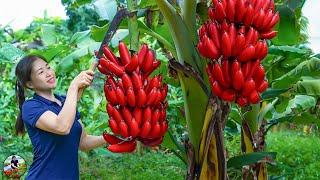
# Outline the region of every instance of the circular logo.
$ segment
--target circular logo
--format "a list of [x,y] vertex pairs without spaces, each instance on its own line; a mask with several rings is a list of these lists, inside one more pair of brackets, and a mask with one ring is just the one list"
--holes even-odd
[[7,157],[3,164],[3,172],[7,177],[12,178],[20,178],[25,173],[27,168],[26,163],[24,159],[17,155],[12,155],[8,157]]

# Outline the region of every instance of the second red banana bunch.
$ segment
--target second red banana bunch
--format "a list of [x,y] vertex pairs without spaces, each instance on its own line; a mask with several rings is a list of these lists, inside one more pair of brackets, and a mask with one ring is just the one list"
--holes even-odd
[[166,119],[166,110],[168,106],[166,99],[168,88],[167,84],[162,83],[162,75],[156,75],[153,77],[149,77],[152,72],[160,66],[160,61],[156,60],[155,53],[144,43],[138,53],[130,53],[124,42],[119,42],[119,51],[120,57],[116,57],[114,53],[106,46],[103,49],[104,53],[104,57],[100,58],[98,68],[100,72],[106,75],[106,80],[104,86],[104,92],[108,103],[106,109],[109,116],[109,125],[114,135],[104,132],[103,134],[104,138],[110,145],[107,147],[110,151],[119,153],[128,152],[133,152],[136,147],[136,139],[148,146],[155,146],[162,143],[163,137],[167,130],[168,126]]
[[208,65],[206,69],[210,81],[212,92],[223,100],[236,103],[241,106],[258,103],[260,100],[260,94],[268,88],[268,83],[265,77],[265,71],[260,62],[268,55],[268,48],[266,40],[275,37],[277,32],[272,30],[279,20],[279,14],[274,12],[274,4],[273,0],[213,0],[212,5],[208,10],[209,20],[201,26],[198,32],[199,36],[199,42],[197,46],[201,55],[209,59]]

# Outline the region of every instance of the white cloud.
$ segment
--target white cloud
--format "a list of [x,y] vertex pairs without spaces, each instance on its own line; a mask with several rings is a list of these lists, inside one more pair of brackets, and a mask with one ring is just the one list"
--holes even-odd
[[66,18],[63,5],[62,5],[60,0],[7,0],[1,2],[0,11],[0,24],[3,26],[9,24],[13,27],[14,30],[16,30],[24,28],[32,21],[33,17],[43,17],[44,15],[45,10],[47,10],[47,13],[49,17],[54,16],[58,16],[64,19]]

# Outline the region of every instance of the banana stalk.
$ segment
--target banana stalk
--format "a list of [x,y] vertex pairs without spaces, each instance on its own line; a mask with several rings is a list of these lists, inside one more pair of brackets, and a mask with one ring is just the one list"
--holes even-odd
[[136,51],[138,51],[139,47],[139,33],[138,28],[137,13],[136,15],[137,9],[137,0],[128,0],[127,3],[129,13],[133,13],[131,14],[133,15],[129,16],[128,25],[130,40],[130,49]]
[[[244,119],[242,123],[241,130],[241,148],[242,152],[246,154],[247,153],[264,151],[265,149],[265,143],[264,139],[265,133],[264,124],[265,126],[265,121],[260,122],[258,119],[259,112],[261,111],[266,104],[264,103],[261,108],[260,104],[250,106],[252,107],[251,111],[244,113]],[[264,162],[261,162],[257,163],[253,164],[255,165],[247,166],[243,167],[242,171],[243,175],[243,179],[249,179],[268,180],[266,163]]]
[[211,98],[208,105],[203,128],[202,130],[200,147],[199,156],[201,168],[200,175],[200,180],[210,179],[223,180],[227,178],[226,167],[226,159],[224,151],[225,151],[223,140],[223,129],[228,115],[230,111],[230,104],[221,102],[218,98]]

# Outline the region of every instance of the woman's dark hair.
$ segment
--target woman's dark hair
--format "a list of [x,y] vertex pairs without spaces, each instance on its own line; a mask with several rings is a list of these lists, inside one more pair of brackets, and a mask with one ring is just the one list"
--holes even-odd
[[38,59],[43,59],[41,60],[47,61],[45,58],[39,55],[28,55],[24,57],[18,62],[18,63],[15,70],[15,74],[17,78],[16,82],[15,87],[16,98],[19,106],[19,113],[17,117],[15,126],[16,134],[24,134],[25,132],[24,124],[22,118],[22,104],[24,103],[25,99],[25,88],[27,88],[26,83],[31,80],[31,73],[34,61]]

